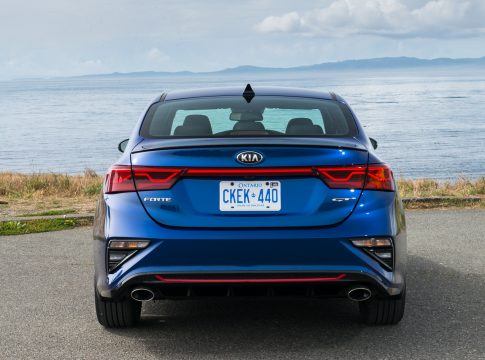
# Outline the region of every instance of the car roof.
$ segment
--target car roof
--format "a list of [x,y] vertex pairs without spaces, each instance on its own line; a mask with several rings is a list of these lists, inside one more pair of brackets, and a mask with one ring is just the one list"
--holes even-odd
[[[331,92],[327,92],[311,89],[287,87],[278,87],[251,85],[251,87],[256,97],[259,95],[264,96],[279,96],[300,97],[338,100],[344,102],[344,100],[339,96]],[[171,91],[161,96],[167,101],[190,98],[223,96],[242,96],[243,93],[247,85],[245,84],[241,86],[221,87],[181,90]]]

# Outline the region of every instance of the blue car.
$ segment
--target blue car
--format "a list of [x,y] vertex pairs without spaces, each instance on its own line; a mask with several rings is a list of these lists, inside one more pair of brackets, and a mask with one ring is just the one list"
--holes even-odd
[[306,89],[252,86],[243,87],[215,88],[164,93],[147,108],[130,137],[119,145],[122,155],[106,174],[103,191],[97,206],[94,229],[95,285],[95,302],[98,321],[105,327],[129,327],[140,321],[142,302],[166,299],[200,299],[210,297],[284,296],[342,297],[358,302],[361,318],[367,324],[397,324],[403,316],[405,303],[406,234],[404,212],[390,168],[375,155],[377,142],[367,137],[361,125],[345,100],[335,94]]

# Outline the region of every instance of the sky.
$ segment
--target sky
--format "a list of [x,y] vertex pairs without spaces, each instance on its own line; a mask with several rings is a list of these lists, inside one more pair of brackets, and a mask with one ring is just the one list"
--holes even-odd
[[30,0],[0,0],[0,79],[63,76],[101,73],[143,71],[209,71],[244,65],[287,67],[350,59],[396,56],[413,56],[423,58],[449,57],[456,58],[485,56],[485,0],[246,0],[242,1],[218,0]]

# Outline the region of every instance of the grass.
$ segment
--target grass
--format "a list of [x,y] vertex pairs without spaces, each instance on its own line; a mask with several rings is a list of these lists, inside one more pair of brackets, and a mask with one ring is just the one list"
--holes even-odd
[[5,197],[9,199],[24,198],[39,198],[51,196],[74,197],[92,197],[98,195],[102,186],[102,177],[98,175],[92,170],[86,170],[83,175],[72,175],[52,173],[41,173],[25,174],[6,172],[0,172],[0,197]]
[[409,198],[405,199],[404,203],[405,209],[433,209],[456,208],[485,208],[485,198],[479,197],[432,197],[428,198]]
[[474,180],[470,180],[462,178],[455,181],[440,181],[429,179],[408,180],[404,179],[398,179],[398,187],[402,197],[418,198],[429,197],[458,197],[485,196],[485,176]]
[[[94,198],[101,192],[103,177],[97,174],[92,170],[86,169],[83,175],[72,175],[53,173],[42,173],[24,174],[8,172],[0,172],[0,202],[15,199],[33,199],[51,197],[61,197]],[[430,179],[420,179],[414,180],[398,179],[398,186],[403,197],[455,196],[478,196],[485,195],[485,175],[475,180],[470,180],[463,178],[453,181],[441,181]]]
[[36,220],[20,221],[10,221],[0,222],[0,236],[9,235],[19,235],[33,233],[62,230],[71,229],[77,226],[89,225],[92,222],[88,219],[34,219]]
[[[73,213],[94,213],[96,201],[101,191],[103,181],[103,177],[91,170],[87,170],[81,175],[71,175],[52,173],[42,173],[24,174],[8,172],[0,172],[0,220],[18,217],[41,216],[58,216]],[[406,208],[481,207],[485,207],[485,176],[475,180],[459,179],[455,181],[441,181],[430,179],[420,179],[416,180],[398,179],[398,186],[402,197],[416,199],[406,203]],[[51,222],[36,221],[31,224],[15,221],[1,223],[2,233],[9,232],[25,233],[26,229],[32,232],[45,231],[39,229],[59,229],[77,225],[75,221],[70,219],[64,219]],[[431,198],[436,199],[423,201],[419,198]],[[450,199],[442,199],[446,196]]]
[[62,210],[53,210],[40,212],[36,213],[31,213],[15,215],[18,217],[27,217],[46,216],[53,216],[69,214],[75,213],[78,212],[74,209],[66,209]]
[[96,200],[102,189],[103,177],[91,170],[87,170],[81,175],[71,175],[52,173],[42,173],[24,174],[8,172],[0,172],[0,218],[9,218],[21,215],[28,216],[62,215],[69,213],[88,213],[94,211]]

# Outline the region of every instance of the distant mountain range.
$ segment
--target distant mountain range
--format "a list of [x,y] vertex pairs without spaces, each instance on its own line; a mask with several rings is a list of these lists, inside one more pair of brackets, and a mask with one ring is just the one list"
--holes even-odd
[[233,75],[253,73],[274,73],[307,72],[344,71],[379,70],[394,69],[421,69],[458,68],[469,69],[478,68],[485,69],[485,57],[477,58],[469,58],[455,59],[447,58],[425,59],[410,57],[385,57],[380,58],[349,60],[286,68],[262,67],[246,65],[209,72],[193,72],[189,71],[171,72],[148,71],[123,73],[117,72],[107,74],[85,75],[81,77],[151,77],[174,76],[213,75]]

